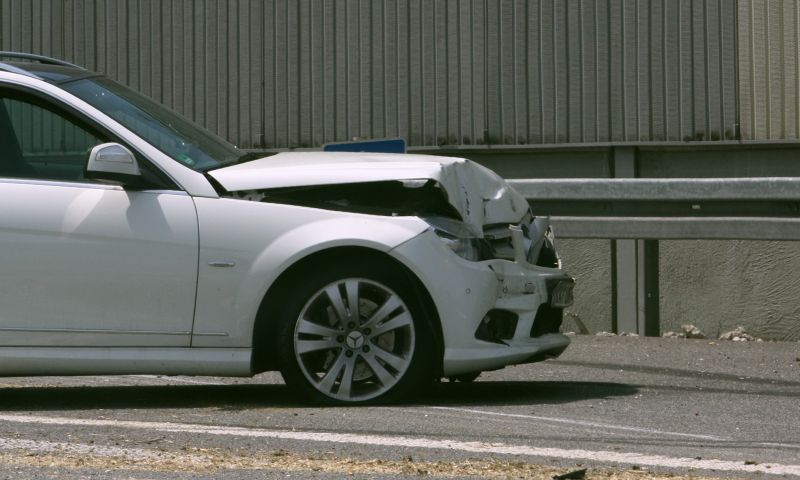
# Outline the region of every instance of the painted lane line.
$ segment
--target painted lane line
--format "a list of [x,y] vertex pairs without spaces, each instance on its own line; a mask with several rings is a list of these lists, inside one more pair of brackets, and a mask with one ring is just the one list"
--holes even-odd
[[800,475],[800,465],[769,464],[746,465],[741,462],[721,460],[684,458],[622,452],[551,448],[539,448],[525,445],[447,440],[433,438],[351,434],[305,431],[287,431],[165,422],[152,422],[15,415],[0,415],[0,421],[26,424],[93,427],[111,427],[175,433],[184,433],[304,441],[389,447],[445,450],[487,454],[515,455],[590,461],[670,468],[714,470],[733,472],[764,473],[782,475]]
[[595,428],[625,431],[643,433],[653,435],[659,435],[717,441],[727,441],[727,439],[717,436],[666,431],[637,427],[624,426],[554,417],[548,417],[520,414],[514,414],[462,408],[432,406],[427,408],[437,410],[450,411],[491,416],[527,419],[548,422],[590,427]]

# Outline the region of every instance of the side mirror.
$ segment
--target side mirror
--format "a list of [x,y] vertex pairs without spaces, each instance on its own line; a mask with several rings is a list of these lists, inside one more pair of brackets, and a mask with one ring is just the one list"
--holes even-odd
[[136,159],[132,152],[125,147],[117,143],[106,143],[95,146],[90,150],[86,167],[85,174],[86,178],[129,182],[142,176]]

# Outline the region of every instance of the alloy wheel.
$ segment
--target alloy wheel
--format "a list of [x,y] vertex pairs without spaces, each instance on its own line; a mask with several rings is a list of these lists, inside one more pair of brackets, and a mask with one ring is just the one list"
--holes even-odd
[[303,307],[296,321],[293,338],[295,356],[301,371],[308,381],[322,394],[340,401],[364,401],[383,395],[394,387],[403,377],[411,363],[415,347],[415,326],[410,310],[400,296],[386,286],[375,281],[362,278],[347,278],[332,283],[318,290]]

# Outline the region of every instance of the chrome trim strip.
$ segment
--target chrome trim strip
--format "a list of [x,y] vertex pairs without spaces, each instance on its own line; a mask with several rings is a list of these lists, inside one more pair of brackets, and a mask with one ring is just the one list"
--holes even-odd
[[19,332],[42,333],[77,333],[100,334],[135,334],[158,335],[190,335],[191,332],[157,331],[147,331],[115,330],[93,329],[67,329],[45,328],[28,328],[6,327],[0,327],[0,331],[5,332]]
[[[229,334],[224,332],[196,332],[192,334],[194,335],[192,336],[199,336],[220,337],[225,337],[229,336]],[[199,347],[193,347],[196,348],[201,348]]]

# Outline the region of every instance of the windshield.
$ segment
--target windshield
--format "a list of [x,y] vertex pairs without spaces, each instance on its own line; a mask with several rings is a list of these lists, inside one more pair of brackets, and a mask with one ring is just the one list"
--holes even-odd
[[243,160],[248,155],[214,134],[202,128],[154,101],[105,77],[92,77],[62,84],[62,88],[87,102],[123,125],[164,153],[180,163],[197,171],[206,171]]

